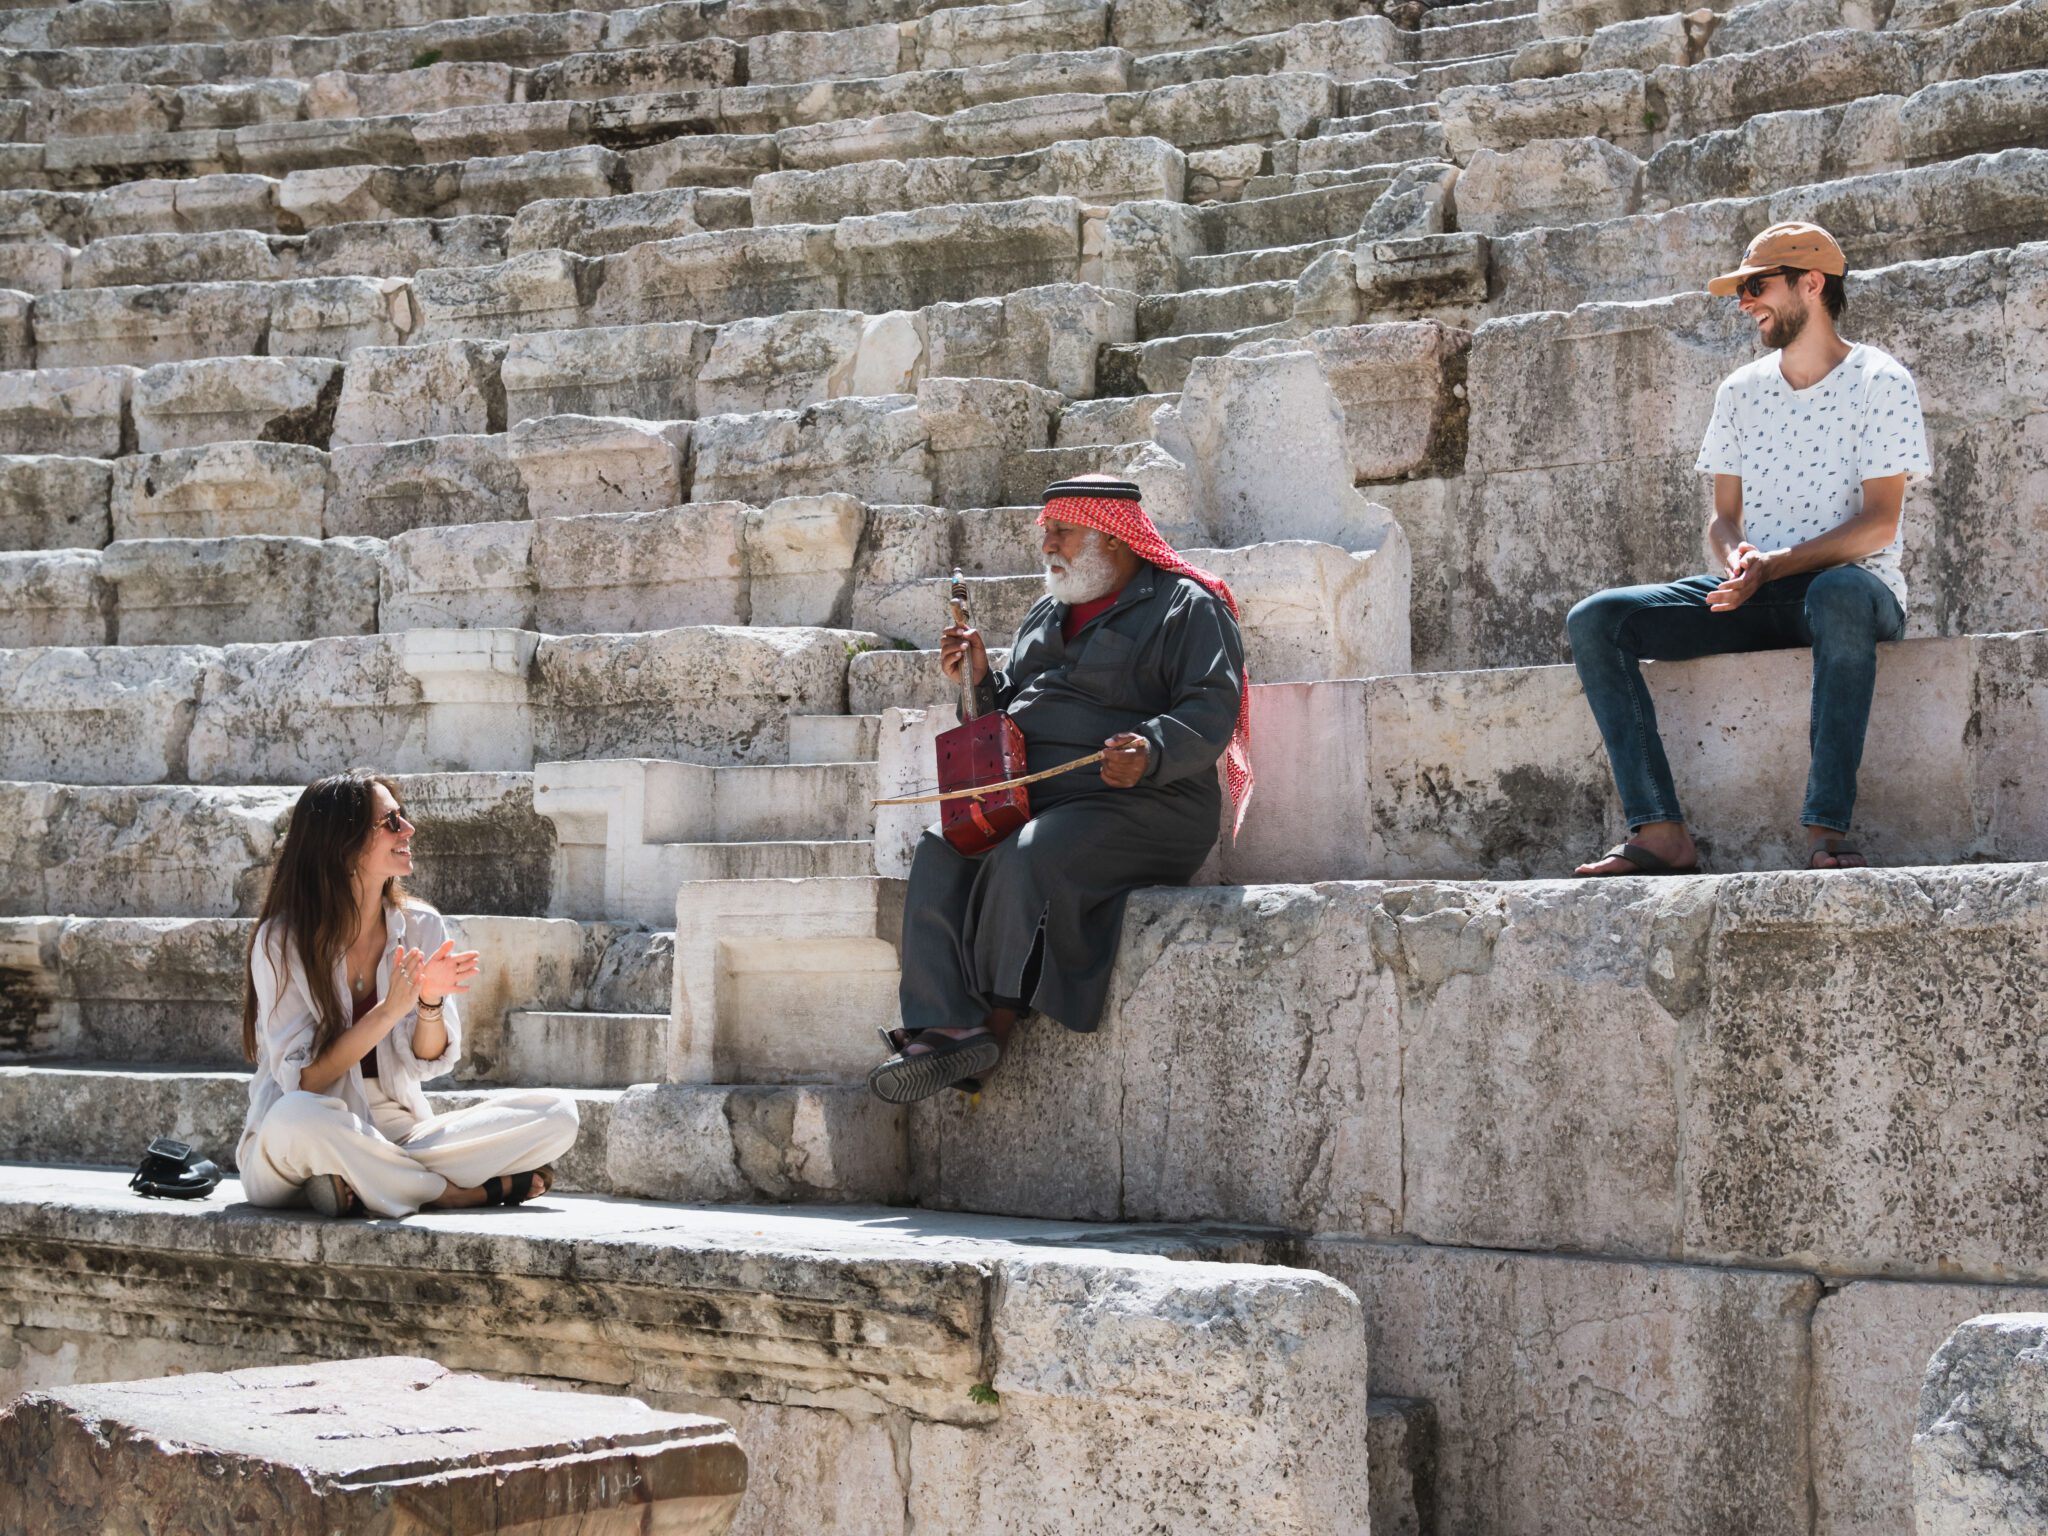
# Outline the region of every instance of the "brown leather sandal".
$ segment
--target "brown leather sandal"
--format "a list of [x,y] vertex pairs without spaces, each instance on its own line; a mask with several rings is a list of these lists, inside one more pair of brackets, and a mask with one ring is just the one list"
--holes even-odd
[[[1869,868],[1868,860],[1860,850],[1850,845],[1847,837],[1824,837],[1811,846],[1806,866],[1807,870],[1839,870]],[[1814,862],[1823,856],[1835,858],[1837,863],[1825,865]],[[1849,864],[1838,862],[1845,859],[1855,859],[1857,863]]]

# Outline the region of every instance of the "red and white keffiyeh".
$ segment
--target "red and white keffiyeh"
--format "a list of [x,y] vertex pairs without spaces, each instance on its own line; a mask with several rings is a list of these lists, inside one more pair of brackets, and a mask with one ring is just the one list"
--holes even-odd
[[[1238,604],[1224,579],[1187,563],[1162,537],[1140,504],[1138,486],[1125,480],[1083,479],[1061,481],[1047,489],[1040,524],[1053,519],[1096,530],[1120,540],[1142,559],[1166,572],[1191,578],[1223,602],[1234,618],[1239,617]],[[1233,839],[1240,829],[1256,782],[1249,754],[1250,686],[1248,672],[1244,675],[1237,722],[1225,754],[1225,776],[1233,807]]]

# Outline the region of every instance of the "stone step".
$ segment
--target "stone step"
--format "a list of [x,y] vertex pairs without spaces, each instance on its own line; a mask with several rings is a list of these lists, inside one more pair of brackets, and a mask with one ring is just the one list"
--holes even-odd
[[1219,289],[1191,291],[1142,299],[1139,304],[1137,338],[1140,343],[1182,334],[1246,330],[1289,322],[1294,314],[1297,286],[1291,279]]
[[1147,441],[1151,438],[1154,420],[1160,410],[1178,403],[1178,395],[1164,393],[1136,397],[1074,402],[1063,410],[1055,429],[1055,449],[1101,448]]
[[[1376,1536],[1428,1536],[1435,1530],[1434,1501],[1439,1432],[1433,1405],[1421,1399],[1374,1395],[1368,1402],[1368,1468],[1371,1481],[1372,1529]],[[1457,9],[1489,9],[1484,3]],[[1518,0],[1496,0],[1500,3],[1514,3]]]
[[1315,240],[1296,245],[1205,256],[1192,256],[1182,259],[1183,289],[1224,289],[1298,278],[1318,257],[1350,248],[1353,236]]
[[1198,332],[1164,336],[1151,341],[1104,345],[1100,361],[1102,389],[1136,396],[1151,392],[1177,392],[1185,386],[1193,366],[1203,358],[1220,357],[1260,342],[1299,337],[1302,326],[1291,320],[1242,330],[1222,332]]
[[[6,881],[0,908],[13,916],[55,912],[119,916],[227,916],[255,911],[297,787],[250,787],[241,782],[258,774],[229,755],[221,770],[234,784],[214,787],[34,782],[0,782],[14,832],[5,846]],[[545,909],[555,885],[555,830],[534,814],[531,775],[511,772],[402,774],[398,782],[419,820],[415,890],[448,910],[513,913]]]
[[1417,36],[1416,59],[1430,63],[1468,60],[1510,52],[1539,39],[1542,35],[1536,16],[1532,13],[1495,19],[1462,21],[1425,27]]
[[[116,4],[5,7],[14,13],[0,32],[0,43],[12,47],[106,47],[198,42],[219,43],[271,35],[321,37],[455,21],[479,15],[479,6],[454,0],[384,0],[373,6],[304,5],[293,0],[267,0],[264,5],[227,8],[201,0],[175,0],[167,6]],[[716,9],[683,3],[657,5],[646,15],[624,18],[619,25],[639,28],[658,27],[666,34],[749,38],[823,22],[840,29],[874,23],[912,21],[945,8],[925,0],[863,0],[859,5],[839,4],[826,11],[761,3]],[[603,13],[642,9],[612,0],[550,4],[543,0],[501,0],[482,9],[482,14],[512,19],[570,10]]]
[[[1248,1261],[1273,1258],[1253,1233],[917,1216],[890,1209],[736,1210],[549,1196],[537,1212],[431,1214],[407,1220],[403,1244],[366,1224],[241,1209],[234,1184],[204,1202],[144,1202],[122,1188],[123,1172],[7,1170],[0,1214],[9,1310],[39,1350],[0,1378],[6,1392],[93,1370],[109,1340],[148,1329],[162,1370],[216,1367],[231,1310],[241,1359],[399,1350],[449,1363],[628,1392],[663,1409],[683,1402],[746,1426],[750,1518],[773,1530],[845,1530],[883,1510],[934,1529],[965,1529],[974,1489],[998,1490],[1005,1509],[1073,1508],[1077,1525],[1111,1531],[1162,1520],[1186,1536],[1243,1532],[1248,1511],[1277,1526],[1363,1528],[1369,1517],[1365,1327],[1354,1295],[1320,1275]],[[1096,1481],[1088,1467],[1177,1467],[1191,1433],[1214,1449],[1161,1487],[1150,1477]],[[306,1289],[305,1246],[317,1241],[327,1262],[357,1279],[347,1298],[315,1297]],[[1130,1366],[1076,1372],[1073,1340],[1085,1336],[1093,1358],[1129,1348]],[[910,1420],[925,1428],[898,1457],[889,1426]],[[506,1286],[574,1310],[504,1305]],[[80,1276],[118,1263],[123,1284],[101,1288]],[[619,1319],[594,1349],[588,1317]],[[1219,1311],[1243,1321],[1219,1330]]]
[[1830,106],[1869,97],[1912,94],[1929,85],[2048,65],[2048,49],[2028,1],[1971,13],[1946,26],[1915,32],[1829,31],[1752,52],[1658,70],[1656,108],[1650,106],[1648,75],[1636,69],[1443,90],[1440,104],[1452,154],[1463,165],[1480,149],[1509,150],[1538,139],[1593,134],[1642,154],[1663,143],[1739,127],[1759,114]]
[[521,1009],[506,1015],[495,1078],[506,1085],[575,1088],[616,1088],[662,1080],[666,1067],[668,1014],[604,1013]]
[[1366,213],[1385,186],[1368,181],[1310,191],[1210,205],[1199,210],[1198,226],[1208,255],[1242,253],[1353,236]]
[[1302,171],[1256,177],[1245,184],[1244,192],[1247,197],[1255,198],[1369,183],[1385,192],[1401,168],[1376,163],[1363,166]]
[[[245,1070],[240,1047],[244,964],[255,921],[250,917],[30,917],[0,919],[0,967],[7,980],[0,1012],[0,1060],[16,1063],[163,1063],[183,1067]],[[448,918],[457,939],[483,956],[483,970],[459,1002],[464,1051],[454,1075],[462,1085],[490,1082],[503,1070],[505,1019],[515,1010],[666,1014],[672,991],[673,933],[621,924],[470,913]],[[428,852],[429,841],[447,844],[436,816],[422,815],[420,888],[431,887],[440,857]],[[422,805],[414,782],[400,782],[409,809]],[[528,906],[546,906],[544,890]]]
[[0,737],[0,774],[81,784],[303,782],[334,761],[373,761],[391,772],[520,772],[539,760],[628,753],[718,765],[781,760],[788,714],[834,712],[843,707],[848,646],[863,637],[840,629],[702,626],[624,635],[546,637],[518,630],[481,629],[326,639],[274,646],[56,649],[0,651],[0,695],[6,702],[8,728]]
[[710,768],[688,763],[602,759],[542,764],[535,773],[535,805],[558,829],[561,854],[552,910],[558,915],[667,923],[675,913],[678,887],[688,882],[857,876],[872,872],[876,765],[870,761],[745,768]]
[[791,764],[874,762],[880,719],[874,715],[820,715],[816,716],[790,716],[787,727],[789,739],[788,759]]
[[1421,97],[1438,98],[1446,91],[1467,86],[1504,86],[1510,81],[1515,51],[1426,65],[1417,69],[1409,79],[1414,92]]
[[1537,7],[1532,0],[1470,0],[1470,3],[1429,6],[1423,13],[1421,28],[1426,31],[1442,27],[1453,27],[1472,22],[1495,21],[1537,14]]
[[[580,1112],[577,1144],[556,1166],[563,1191],[713,1202],[869,1202],[901,1199],[905,1186],[903,1113],[859,1088],[720,1087],[646,1082],[634,1087],[584,1086],[559,1078],[537,1085],[568,1093]],[[0,1158],[49,1165],[109,1165],[131,1160],[138,1125],[187,1142],[230,1171],[248,1105],[248,1074],[152,1068],[39,1065],[0,1067],[0,1101],[8,1110],[0,1136]],[[561,1051],[534,1056],[535,1063],[589,1076],[592,1058],[567,1053],[606,1050],[621,1069],[643,1066],[647,1052],[591,1029],[556,1026],[547,1042]],[[521,1088],[466,1087],[428,1092],[432,1112],[449,1113],[523,1092]]]

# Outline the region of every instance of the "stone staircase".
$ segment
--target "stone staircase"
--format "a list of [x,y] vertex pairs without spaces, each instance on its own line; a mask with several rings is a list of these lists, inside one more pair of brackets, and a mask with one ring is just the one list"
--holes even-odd
[[[1924,1357],[1966,1315],[2048,1299],[2038,1201],[2048,608],[2040,594],[2048,249],[2048,0],[1779,0],[1679,16],[1645,0],[1390,4],[672,0],[650,5],[81,0],[0,9],[0,1026],[0,1203],[0,1312],[21,1342],[0,1387],[399,1350],[726,1415],[754,1460],[739,1530],[1341,1532],[1742,1532],[1907,1536],[1906,1450]],[[1101,1033],[1035,1027],[983,1101],[883,1106],[861,1084],[894,1006],[903,876],[920,817],[868,803],[921,785],[951,696],[932,657],[954,568],[996,638],[1035,600],[1038,488],[1090,468],[1130,474],[1168,537],[1235,587],[1254,675],[1258,800],[1197,887],[1137,898]],[[1851,259],[1847,334],[1893,351],[1917,376],[1939,472],[1908,497],[1909,641],[1885,651],[1857,830],[1881,871],[1792,875],[1807,662],[1796,653],[1657,667],[1652,682],[1714,877],[1556,884],[1619,825],[1603,758],[1562,649],[1564,611],[1590,589],[1695,567],[1705,492],[1690,467],[1716,384],[1755,350],[1749,326],[1699,289],[1767,222],[1828,223]],[[106,1175],[156,1129],[231,1149],[247,1095],[237,1048],[243,948],[297,785],[357,761],[395,770],[420,828],[417,886],[487,958],[443,1107],[536,1085],[572,1092],[583,1119],[554,1219],[426,1217],[397,1235],[236,1208],[158,1212]]]

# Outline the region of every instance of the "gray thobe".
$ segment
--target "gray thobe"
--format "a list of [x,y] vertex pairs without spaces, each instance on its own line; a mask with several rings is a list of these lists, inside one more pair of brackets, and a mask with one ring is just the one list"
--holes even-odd
[[1018,723],[1033,772],[1094,752],[1115,733],[1136,732],[1150,744],[1144,777],[1130,789],[1109,788],[1094,765],[1029,786],[1034,819],[985,855],[962,856],[932,826],[920,840],[909,878],[902,942],[901,1017],[906,1029],[980,1026],[995,1007],[1030,1007],[1077,1031],[1093,1031],[1105,1002],[1129,891],[1144,885],[1187,883],[1204,861],[1218,834],[1222,795],[1214,765],[1233,735],[1243,688],[1243,647],[1238,625],[1226,606],[1198,583],[1144,564],[1111,606],[1066,641],[1061,634],[1066,606],[1042,597],[1019,626],[1007,671],[991,673],[994,703]]

